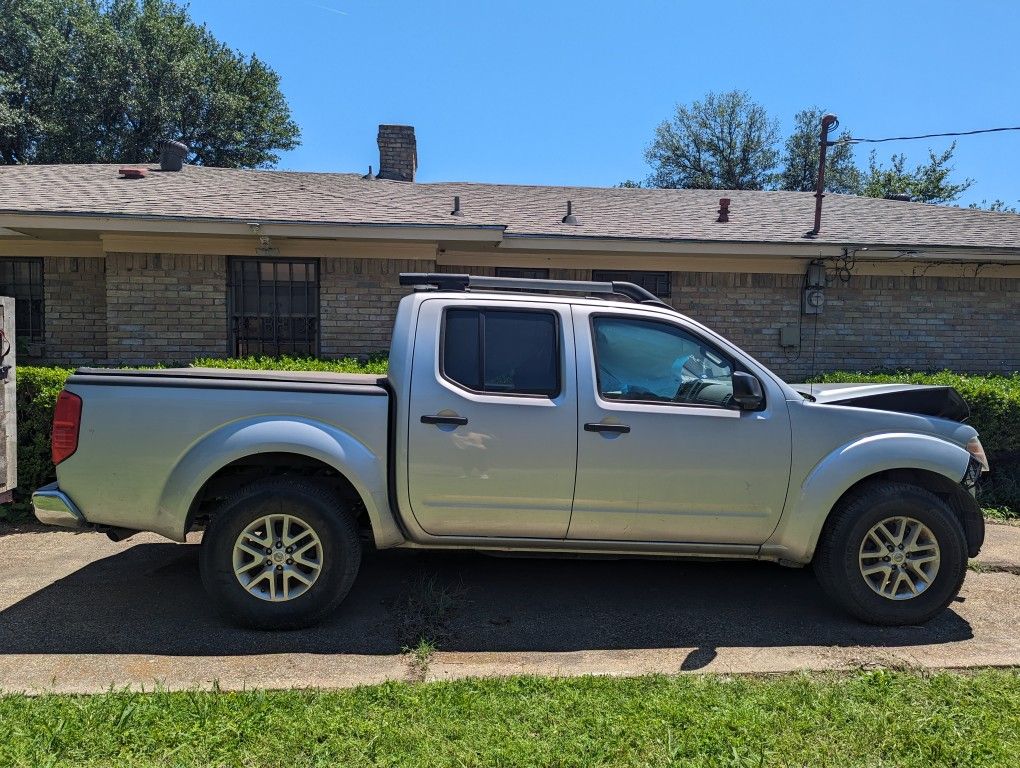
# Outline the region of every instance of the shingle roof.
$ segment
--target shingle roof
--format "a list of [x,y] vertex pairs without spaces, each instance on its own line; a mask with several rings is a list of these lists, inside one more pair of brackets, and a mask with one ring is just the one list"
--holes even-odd
[[[814,242],[803,238],[813,221],[813,193],[523,186],[470,183],[410,183],[370,179],[351,174],[222,169],[188,166],[181,172],[161,172],[154,167],[143,180],[121,180],[116,165],[0,166],[0,227],[5,213],[77,214],[270,222],[393,225],[492,226],[505,228],[505,236],[578,237],[730,242],[862,244],[910,247],[947,247],[1020,250],[1020,215],[832,194],[825,197],[822,233]],[[716,222],[719,197],[732,198],[729,223]],[[572,200],[579,225],[562,224],[567,199]],[[463,217],[450,216],[455,194],[460,196]]]

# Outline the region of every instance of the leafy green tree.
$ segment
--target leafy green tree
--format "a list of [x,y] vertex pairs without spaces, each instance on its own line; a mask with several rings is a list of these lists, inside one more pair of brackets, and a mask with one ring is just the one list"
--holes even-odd
[[893,155],[888,167],[879,166],[876,151],[871,152],[868,168],[862,180],[861,192],[863,196],[880,198],[903,194],[909,195],[914,201],[938,204],[955,202],[975,181],[969,178],[954,184],[949,178],[955,169],[950,165],[956,146],[955,142],[940,155],[929,149],[929,162],[917,166],[912,170],[906,169],[906,158],[904,154]]
[[733,91],[725,93],[708,93],[702,100],[678,106],[672,120],[663,121],[656,129],[653,141],[644,155],[653,169],[648,181],[649,186],[667,188],[736,189],[762,190],[772,186],[779,157],[776,147],[779,139],[778,125],[761,105],[754,102],[745,91]]
[[219,43],[206,27],[192,22],[184,9],[171,0],[0,0],[0,163],[148,162],[157,158],[160,143],[167,138],[184,141],[190,148],[189,162],[228,167],[266,167],[279,161],[278,152],[298,146],[299,132],[279,87],[279,75],[255,56],[247,57]]
[[[783,190],[800,191],[815,191],[819,164],[819,146],[821,119],[827,113],[816,106],[796,113],[794,130],[786,140],[778,186]],[[826,160],[825,191],[844,194],[858,194],[861,188],[861,174],[855,163],[852,144],[844,142],[828,147]],[[845,130],[838,138],[832,137],[836,141],[850,137]]]
[[[1015,205],[1011,205],[1000,199],[995,199],[990,203],[986,200],[982,200],[981,203],[970,203],[967,207],[971,209],[986,210],[995,212],[1020,213],[1020,209]],[[1020,203],[1019,199],[1016,203]]]
[[614,186],[618,188],[642,188],[642,183],[631,179],[627,179]]

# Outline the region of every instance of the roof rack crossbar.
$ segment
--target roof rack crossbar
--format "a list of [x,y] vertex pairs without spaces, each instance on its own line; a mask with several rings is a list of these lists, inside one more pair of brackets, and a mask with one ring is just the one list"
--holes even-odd
[[550,291],[580,293],[588,295],[622,295],[638,303],[669,307],[666,303],[647,290],[633,283],[620,281],[606,282],[494,277],[444,273],[400,273],[399,280],[401,285],[410,286],[429,286],[438,290],[455,291],[465,291],[473,289],[540,291]]

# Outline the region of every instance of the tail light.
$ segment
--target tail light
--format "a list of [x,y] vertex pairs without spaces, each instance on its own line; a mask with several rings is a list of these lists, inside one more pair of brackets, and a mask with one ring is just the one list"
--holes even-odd
[[59,394],[57,399],[53,422],[51,444],[52,460],[55,466],[72,455],[77,450],[82,406],[82,401],[80,397],[66,390],[62,390]]

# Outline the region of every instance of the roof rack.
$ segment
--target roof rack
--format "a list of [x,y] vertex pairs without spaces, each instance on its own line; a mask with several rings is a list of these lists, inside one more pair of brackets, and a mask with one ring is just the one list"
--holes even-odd
[[672,308],[649,291],[633,283],[620,281],[604,282],[495,277],[441,273],[400,273],[399,278],[400,285],[444,291],[468,291],[472,289],[495,290],[546,291],[581,293],[588,295],[619,295],[629,298],[637,303]]

